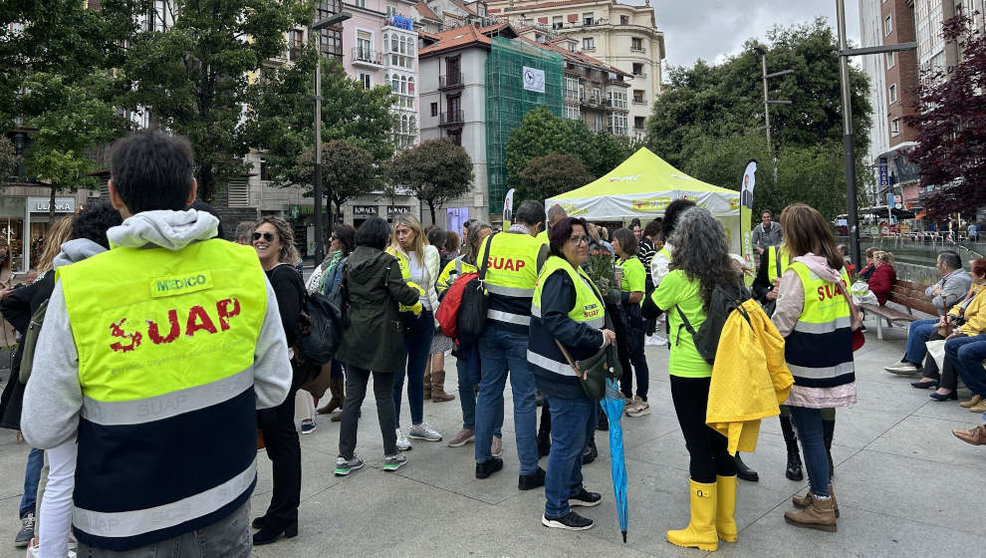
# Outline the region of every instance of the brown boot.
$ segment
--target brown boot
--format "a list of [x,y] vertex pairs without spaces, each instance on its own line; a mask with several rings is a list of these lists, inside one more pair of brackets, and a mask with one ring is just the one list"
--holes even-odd
[[326,404],[326,405],[317,410],[319,414],[330,414],[336,410],[341,410],[345,399],[344,378],[339,377],[337,378],[331,378],[329,382],[329,389],[331,394],[331,398]]
[[970,400],[961,402],[959,403],[960,407],[966,408],[970,408],[980,403],[982,399],[978,394],[974,394]]
[[[796,496],[792,497],[792,504],[798,508],[804,508],[808,507],[815,497],[809,490],[804,497]],[[832,485],[828,485],[828,492],[833,503],[835,516],[837,519],[840,515],[839,509]]]
[[431,388],[432,402],[442,402],[454,400],[455,396],[444,391],[444,387],[445,371],[443,370],[432,371],[431,377],[432,383]]
[[432,398],[432,372],[429,370],[425,372],[424,381],[424,394],[423,399],[426,401]]
[[969,411],[976,413],[981,413],[986,412],[986,399],[982,399],[977,403],[969,407]]
[[836,532],[837,528],[834,504],[833,498],[822,500],[812,497],[810,502],[806,508],[785,512],[784,516],[787,523],[800,527],[809,528],[830,532]]

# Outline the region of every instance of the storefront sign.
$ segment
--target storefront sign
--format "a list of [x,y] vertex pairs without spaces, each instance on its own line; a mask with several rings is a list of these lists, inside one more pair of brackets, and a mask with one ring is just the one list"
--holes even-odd
[[378,206],[353,206],[353,214],[355,217],[372,216],[378,216]]
[[411,206],[387,206],[387,216],[391,217],[404,214],[411,214]]
[[888,157],[880,157],[878,160],[880,186],[885,186],[889,185],[889,178]]
[[[28,208],[31,213],[50,213],[50,199],[41,197],[28,197]],[[60,197],[55,199],[55,213],[75,213],[75,198],[69,197]]]

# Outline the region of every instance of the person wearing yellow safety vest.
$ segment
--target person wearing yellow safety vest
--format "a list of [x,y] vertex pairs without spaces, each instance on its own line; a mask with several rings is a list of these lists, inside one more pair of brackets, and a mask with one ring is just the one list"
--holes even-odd
[[588,235],[585,219],[567,217],[551,228],[551,253],[540,273],[532,302],[532,310],[527,359],[539,389],[548,400],[551,416],[553,441],[548,459],[545,487],[546,502],[541,524],[548,527],[583,531],[593,526],[593,521],[572,511],[570,506],[595,506],[601,499],[600,494],[586,490],[582,482],[582,452],[594,430],[597,402],[588,397],[557,343],[562,343],[571,358],[578,360],[589,358],[615,341],[615,332],[605,328],[605,306],[598,290],[580,266],[588,258]]
[[216,239],[218,219],[202,211],[184,210],[196,197],[191,148],[186,140],[158,132],[146,132],[118,141],[111,158],[110,201],[126,220],[106,233],[112,249],[59,270],[36,349],[37,360],[24,399],[23,434],[33,447],[51,448],[77,436],[78,446],[73,522],[81,556],[106,554],[174,556],[175,547],[199,548],[207,540],[211,554],[244,557],[250,554],[249,499],[256,482],[256,409],[279,406],[290,390],[292,375],[276,297],[252,248]]
[[794,378],[794,385],[786,403],[791,408],[792,418],[802,445],[811,489],[805,497],[794,497],[793,502],[798,510],[785,512],[785,520],[793,525],[835,532],[838,507],[831,489],[829,463],[824,440],[823,410],[852,405],[856,400],[856,392],[851,325],[851,310],[846,296],[848,280],[828,222],[818,211],[804,204],[793,204],[784,209],[780,219],[785,243],[792,260],[780,283],[776,309],[772,319],[785,340],[785,357]]
[[489,297],[489,304],[487,325],[479,340],[482,375],[476,413],[476,478],[484,479],[503,468],[503,459],[491,455],[491,445],[498,410],[503,403],[503,393],[508,373],[513,392],[514,420],[520,468],[519,489],[526,490],[544,486],[544,471],[537,464],[535,385],[526,357],[531,311],[531,303],[537,278],[537,259],[542,245],[535,237],[546,219],[543,207],[538,201],[526,200],[516,209],[513,224],[508,231],[487,237],[479,248],[480,259],[490,246],[484,285]]
[[440,256],[438,250],[428,243],[419,220],[411,214],[403,214],[395,217],[393,239],[386,252],[398,259],[402,275],[408,283],[420,289],[422,294],[415,307],[403,313],[405,333],[404,344],[407,360],[406,375],[408,379],[408,404],[413,424],[406,436],[400,427],[400,415],[405,373],[396,374],[394,380],[395,424],[398,449],[405,451],[411,449],[411,441],[407,438],[436,442],[442,440],[442,435],[424,421],[423,410],[425,373],[436,325],[434,314],[438,307],[438,299],[435,287],[440,271]]
[[[459,432],[446,443],[450,447],[461,447],[475,440],[476,392],[481,376],[480,354],[477,343],[466,343],[459,339],[453,353],[456,357],[459,400],[462,412],[463,424]],[[476,266],[479,247],[483,240],[493,232],[490,224],[479,220],[472,220],[461,248],[461,255],[447,264],[438,279],[437,288],[441,294],[465,274],[479,272]],[[498,457],[502,454],[502,439],[503,407],[501,402],[494,425],[493,438],[491,444],[491,455]]]
[[662,235],[664,239],[664,246],[652,257],[649,270],[652,282],[655,288],[659,285],[662,279],[669,273],[674,247],[670,242],[671,238],[676,226],[679,215],[686,210],[695,206],[695,202],[687,199],[679,199],[671,202],[665,210],[662,226]]

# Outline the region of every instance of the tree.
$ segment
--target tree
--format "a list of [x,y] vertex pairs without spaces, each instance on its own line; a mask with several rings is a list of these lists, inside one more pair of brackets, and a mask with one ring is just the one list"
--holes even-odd
[[16,170],[18,164],[18,160],[15,147],[11,141],[4,136],[0,136],[0,182],[5,182],[9,177],[13,175]]
[[518,185],[519,174],[533,158],[554,153],[573,153],[572,132],[564,119],[555,115],[544,105],[527,112],[520,125],[511,132],[505,147],[505,162],[507,170],[507,184]]
[[541,201],[574,188],[584,185],[592,181],[593,177],[588,173],[580,160],[575,156],[568,154],[553,153],[548,155],[534,158],[528,164],[519,174],[519,186],[516,192],[520,199],[532,199]]
[[389,169],[389,177],[393,183],[402,185],[421,201],[427,204],[430,210],[432,222],[436,222],[435,208],[468,192],[469,186],[473,179],[473,167],[469,155],[461,146],[455,145],[449,137],[439,139],[427,140],[396,155],[391,162]]
[[908,155],[909,160],[919,166],[920,186],[934,186],[938,189],[928,200],[925,207],[933,219],[952,213],[960,212],[966,216],[973,216],[977,209],[986,204],[986,97],[982,94],[986,85],[986,40],[981,31],[974,30],[971,19],[963,15],[944,21],[943,28],[945,41],[961,44],[964,55],[955,66],[925,76],[918,88],[919,100],[917,114],[905,118],[906,123],[916,128],[918,132],[917,144]]
[[[345,140],[334,140],[323,144],[321,170],[322,183],[332,187],[330,202],[335,204],[337,218],[342,215],[342,206],[346,201],[363,195],[372,191],[376,183],[375,177],[377,173],[373,156],[368,150],[355,146]],[[310,148],[297,158],[298,173],[307,176],[312,176],[314,169],[314,149]]]
[[244,106],[250,101],[250,79],[272,58],[285,52],[285,35],[296,27],[308,23],[313,16],[312,3],[277,0],[201,0],[180,6],[173,26],[162,32],[149,31],[138,34],[131,43],[122,74],[130,83],[131,90],[122,96],[121,102],[129,109],[146,108],[152,116],[153,125],[162,126],[189,139],[195,149],[196,159],[195,173],[200,197],[207,202],[235,176],[244,174],[247,170],[241,159],[249,150],[243,119]]

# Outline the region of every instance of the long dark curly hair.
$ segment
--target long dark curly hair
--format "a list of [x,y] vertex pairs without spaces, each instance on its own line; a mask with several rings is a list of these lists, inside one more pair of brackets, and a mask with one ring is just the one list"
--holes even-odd
[[700,285],[699,293],[703,301],[703,308],[707,310],[712,294],[716,287],[728,287],[736,284],[740,277],[733,267],[729,253],[724,227],[706,208],[693,207],[684,211],[679,217],[670,241],[674,248],[672,255],[672,265],[674,269],[680,269],[692,280],[698,280]]

